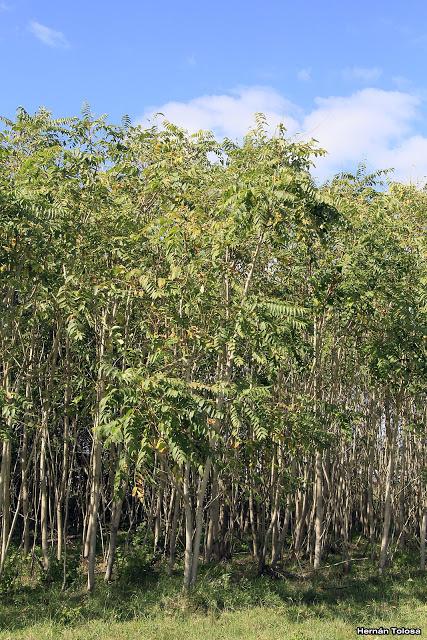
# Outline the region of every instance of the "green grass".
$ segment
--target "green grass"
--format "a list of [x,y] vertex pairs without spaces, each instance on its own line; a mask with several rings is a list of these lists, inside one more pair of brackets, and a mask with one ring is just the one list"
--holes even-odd
[[55,566],[49,580],[32,579],[18,580],[12,564],[0,597],[0,640],[45,640],[49,639],[78,640],[231,640],[236,639],[255,640],[338,640],[357,637],[356,626],[402,626],[421,627],[427,634],[427,592],[425,576],[398,563],[381,579],[367,562],[357,563],[349,576],[343,576],[339,566],[325,569],[316,575],[289,573],[281,577],[255,576],[251,565],[246,559],[226,565],[202,568],[198,585],[189,599],[182,596],[180,571],[170,578],[159,568],[151,565],[141,553],[127,560],[121,559],[121,578],[111,585],[104,585],[100,576],[96,591],[91,597],[85,594],[83,576],[77,562],[69,576],[70,584],[66,592],[61,592]]

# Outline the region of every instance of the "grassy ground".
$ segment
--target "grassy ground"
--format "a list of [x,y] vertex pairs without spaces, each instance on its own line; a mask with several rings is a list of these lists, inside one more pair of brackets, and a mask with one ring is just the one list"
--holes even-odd
[[231,640],[235,639],[256,640],[336,640],[356,638],[356,626],[392,626],[421,627],[427,635],[427,589],[425,576],[398,564],[384,577],[379,578],[371,567],[363,562],[357,563],[349,576],[342,575],[340,566],[326,569],[317,575],[290,573],[278,578],[255,576],[249,563],[245,560],[217,567],[202,568],[199,583],[191,598],[185,599],[181,593],[181,574],[177,574],[171,578],[139,556],[121,562],[121,579],[106,587],[100,578],[95,595],[87,596],[84,592],[83,577],[77,569],[69,575],[70,587],[62,593],[54,567],[49,582],[31,579],[17,581],[12,565],[0,596],[0,640],[123,640]]

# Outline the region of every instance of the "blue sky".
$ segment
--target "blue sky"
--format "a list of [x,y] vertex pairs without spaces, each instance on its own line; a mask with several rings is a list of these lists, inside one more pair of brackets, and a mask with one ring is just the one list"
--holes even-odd
[[2,62],[2,90],[0,94],[0,114],[11,116],[19,105],[31,111],[44,104],[58,116],[78,113],[84,100],[89,102],[96,113],[106,113],[117,122],[125,112],[136,121],[145,121],[152,112],[163,111],[167,117],[189,128],[212,128],[220,135],[239,137],[250,124],[255,111],[266,111],[272,124],[284,119],[291,135],[313,136],[331,152],[318,170],[320,178],[340,169],[353,167],[359,160],[366,160],[371,167],[395,166],[397,178],[417,180],[427,175],[427,90],[425,72],[427,57],[427,3],[421,0],[360,2],[263,0],[170,1],[59,1],[0,0],[0,58]]

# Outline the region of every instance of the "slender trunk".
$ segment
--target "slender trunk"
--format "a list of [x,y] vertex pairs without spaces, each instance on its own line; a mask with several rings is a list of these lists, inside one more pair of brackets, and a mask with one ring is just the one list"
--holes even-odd
[[66,491],[68,477],[69,461],[69,423],[70,421],[68,413],[71,399],[71,391],[69,377],[69,364],[68,339],[66,342],[66,381],[64,397],[63,441],[63,450],[62,454],[63,462],[60,484],[56,493],[56,510],[57,532],[57,558],[59,562],[62,556],[63,550],[64,533],[63,528],[63,503]]
[[189,591],[191,584],[191,575],[193,563],[193,517],[192,500],[190,490],[190,465],[186,461],[184,470],[183,487],[183,497],[185,517],[185,544],[184,567],[184,590]]
[[209,456],[206,461],[202,477],[199,480],[199,485],[197,495],[197,500],[195,518],[195,528],[193,552],[193,558],[191,570],[191,587],[196,583],[198,569],[200,552],[200,547],[203,524],[203,506],[212,462]]
[[249,497],[249,517],[251,529],[252,539],[252,550],[253,556],[257,563],[259,563],[260,555],[258,535],[258,530],[256,512],[256,503],[254,499],[254,493],[252,485],[252,481],[251,483]]
[[272,550],[271,565],[273,569],[277,566],[277,564],[282,557],[285,538],[288,532],[291,515],[291,497],[288,493],[286,500],[286,504],[284,517],[282,527],[279,534],[278,539],[272,543]]
[[304,486],[299,493],[296,506],[296,522],[295,531],[294,550],[297,555],[300,553],[307,516],[309,507],[308,490],[308,486],[309,476],[310,476],[308,467],[306,464],[304,474]]
[[89,548],[88,555],[88,570],[87,591],[92,592],[95,585],[96,544],[97,540],[98,510],[100,497],[101,483],[102,444],[95,431],[94,436],[94,446],[92,462],[92,478],[91,501],[91,512],[89,517],[88,534],[88,544]]
[[2,461],[0,475],[1,494],[2,520],[1,540],[0,573],[3,569],[6,557],[8,543],[10,524],[10,483],[11,461],[11,443],[10,439],[3,440]]
[[179,513],[180,513],[180,494],[177,489],[174,488],[174,501],[173,514],[170,528],[169,539],[169,553],[168,570],[168,574],[171,575],[173,571],[175,562],[175,555],[177,534]]
[[122,511],[123,497],[117,497],[113,503],[109,541],[106,571],[105,572],[105,581],[108,582],[111,580],[114,564],[116,547],[117,543],[117,538],[120,521]]
[[164,488],[165,477],[164,476],[164,466],[162,460],[159,467],[160,471],[160,477],[159,486],[157,494],[156,503],[154,514],[154,540],[153,551],[154,555],[157,553],[161,531],[161,517],[162,507]]
[[40,498],[41,502],[40,511],[41,543],[42,551],[42,561],[44,569],[48,571],[50,562],[49,555],[48,532],[48,506],[47,483],[47,439],[48,435],[47,426],[47,412],[45,409],[43,413],[41,432],[40,457],[39,462],[40,494]]
[[426,547],[427,525],[427,500],[425,500],[423,506],[420,524],[420,570],[425,572],[426,566]]
[[[93,437],[90,502],[87,537],[88,559],[87,592],[92,592],[95,586],[95,572],[99,505],[101,493],[102,451],[102,443],[98,431],[100,420],[101,402],[104,398],[106,381],[101,366],[103,363],[106,350],[107,332],[108,311],[104,310],[101,316],[101,325],[99,329],[98,360],[98,371],[97,390],[96,407],[93,426]],[[114,304],[110,319],[114,319],[116,308]]]
[[392,426],[390,416],[390,411],[387,402],[385,413],[386,427],[388,450],[388,461],[385,485],[384,515],[380,554],[379,567],[380,572],[382,573],[386,567],[388,555],[389,537],[391,520],[392,498],[392,483],[395,465],[395,448],[394,435],[392,431]]
[[323,478],[322,455],[321,451],[317,451],[315,459],[315,537],[314,558],[314,562],[313,566],[317,570],[320,566],[322,551],[323,523]]
[[219,548],[218,544],[219,528],[219,518],[220,510],[219,495],[218,472],[214,466],[212,469],[212,477],[211,490],[212,494],[211,499],[212,500],[209,511],[209,523],[206,550],[206,562],[209,563],[213,555],[216,561],[219,561]]

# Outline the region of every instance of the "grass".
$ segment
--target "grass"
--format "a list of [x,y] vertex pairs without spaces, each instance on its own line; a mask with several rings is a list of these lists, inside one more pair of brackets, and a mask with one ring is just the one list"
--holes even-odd
[[292,572],[280,577],[256,576],[248,559],[213,567],[202,567],[199,582],[191,597],[183,598],[181,591],[181,572],[167,577],[161,568],[151,564],[142,552],[133,552],[132,556],[119,559],[121,578],[111,585],[104,585],[100,576],[95,594],[88,596],[84,591],[84,580],[77,556],[70,561],[69,586],[65,592],[60,591],[59,568],[54,565],[49,579],[16,577],[23,572],[18,561],[11,562],[0,596],[0,640],[137,640],[232,640],[236,639],[255,640],[338,640],[357,637],[356,626],[392,626],[421,627],[427,634],[427,592],[424,575],[409,567],[407,559],[403,558],[381,579],[369,563],[358,562],[349,576],[342,575],[341,566],[324,569],[317,574]]

